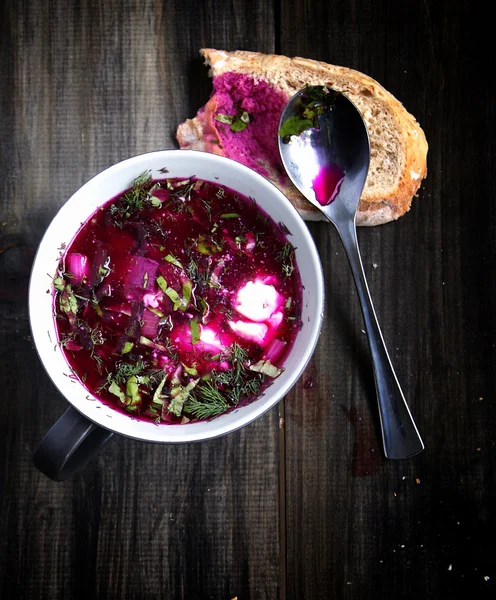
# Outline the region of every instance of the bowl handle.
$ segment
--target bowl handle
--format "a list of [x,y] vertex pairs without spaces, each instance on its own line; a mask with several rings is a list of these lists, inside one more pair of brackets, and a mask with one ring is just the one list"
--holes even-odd
[[34,466],[48,477],[55,481],[62,481],[70,477],[80,470],[106,446],[113,436],[113,432],[96,425],[70,406],[45,435],[33,457]]

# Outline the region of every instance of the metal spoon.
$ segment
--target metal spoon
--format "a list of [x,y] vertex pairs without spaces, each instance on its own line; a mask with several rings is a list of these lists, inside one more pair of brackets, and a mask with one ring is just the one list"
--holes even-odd
[[[280,123],[281,129],[290,117],[294,117],[289,123],[299,122],[303,118],[309,118],[317,128],[310,125],[301,133],[297,130],[295,135],[279,136],[279,149],[283,164],[290,178],[302,194],[332,222],[338,231],[345,249],[354,278],[361,305],[372,357],[385,456],[392,459],[404,459],[415,455],[425,448],[408,407],[388,354],[371,299],[359,251],[355,221],[359,201],[369,168],[370,150],[368,132],[360,113],[353,103],[342,94],[323,86],[306,87],[292,97],[284,109]],[[324,96],[323,107],[319,108],[319,94]]]

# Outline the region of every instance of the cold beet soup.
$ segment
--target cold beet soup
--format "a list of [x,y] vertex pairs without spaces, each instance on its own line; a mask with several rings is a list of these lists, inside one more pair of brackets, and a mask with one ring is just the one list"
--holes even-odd
[[54,308],[59,344],[73,372],[89,392],[104,403],[139,419],[168,424],[210,419],[257,398],[283,370],[284,361],[300,326],[302,291],[294,250],[282,224],[278,225],[251,199],[215,183],[194,178],[153,180],[145,172],[127,191],[111,200],[93,214],[64,251],[54,281]]

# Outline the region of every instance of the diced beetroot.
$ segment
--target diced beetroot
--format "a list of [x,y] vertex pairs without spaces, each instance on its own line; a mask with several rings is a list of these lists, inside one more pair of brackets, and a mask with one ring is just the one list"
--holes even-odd
[[129,316],[119,313],[115,313],[108,311],[103,311],[101,318],[104,323],[111,329],[117,332],[124,333],[128,327],[129,321]]
[[182,287],[182,283],[186,280],[186,276],[184,272],[176,266],[166,261],[159,265],[159,269],[160,273],[166,281],[167,285],[176,291],[181,295]]
[[158,272],[159,265],[156,261],[140,256],[129,257],[128,266],[128,271],[124,279],[124,285],[125,287],[129,286],[152,290],[153,289]]
[[162,202],[163,202],[169,198],[169,194],[166,190],[159,188],[161,189],[155,189],[153,190],[151,195],[152,195],[157,198]]
[[68,278],[73,285],[81,285],[84,278],[88,279],[90,271],[90,266],[87,255],[75,252],[67,255],[65,262],[65,268]]
[[65,344],[65,348],[68,350],[73,351],[78,351],[82,350],[82,346],[76,343],[71,340],[70,340]]
[[286,342],[284,342],[276,338],[274,338],[268,346],[266,351],[264,355],[264,359],[270,361],[273,365],[279,359],[287,346]]
[[131,305],[128,303],[123,303],[121,304],[107,305],[105,306],[105,310],[106,310],[131,316],[132,312]]
[[109,297],[112,295],[112,288],[111,284],[105,281],[104,282],[103,281],[98,287],[95,292],[96,297],[99,302],[102,298]]
[[142,317],[141,324],[141,334],[144,336],[153,340],[157,336],[158,332],[159,322],[159,317],[155,314],[147,310],[145,310]]
[[143,314],[144,308],[142,303],[137,302],[133,302],[132,305],[131,315],[126,331],[127,335],[131,338],[138,338],[140,334],[141,327],[140,325]]
[[108,262],[109,254],[107,247],[100,246],[96,251],[94,256],[92,260],[90,271],[88,279],[88,287],[93,288],[102,282],[108,271],[107,267],[105,266]]

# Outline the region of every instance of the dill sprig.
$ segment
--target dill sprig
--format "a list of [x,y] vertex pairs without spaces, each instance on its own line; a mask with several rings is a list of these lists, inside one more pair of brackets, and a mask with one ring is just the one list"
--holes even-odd
[[129,377],[133,376],[142,375],[145,370],[147,365],[143,360],[139,359],[135,364],[127,363],[122,361],[116,364],[116,371],[108,374],[107,379],[108,383],[115,381],[118,385],[122,385],[127,381]]
[[197,418],[202,419],[212,418],[225,412],[229,409],[229,405],[225,397],[219,389],[216,384],[209,381],[206,381],[195,388],[194,392],[190,395],[184,408],[185,411]]
[[210,280],[211,276],[211,268],[209,265],[202,267],[193,259],[191,259],[186,269],[188,276],[194,286],[195,284],[199,293],[202,293],[209,285]]
[[235,386],[230,392],[229,396],[234,405],[237,405],[241,399],[255,396],[259,394],[264,378],[263,374],[259,377],[255,377]]
[[114,220],[115,225],[122,228],[124,222],[132,217],[146,206],[151,205],[150,198],[148,192],[149,185],[151,181],[151,175],[149,171],[145,171],[135,179],[131,188],[116,202],[110,206],[109,211]]
[[283,247],[281,251],[276,255],[276,260],[282,263],[282,271],[285,277],[290,277],[294,270],[294,256],[295,250],[293,246],[288,241]]

